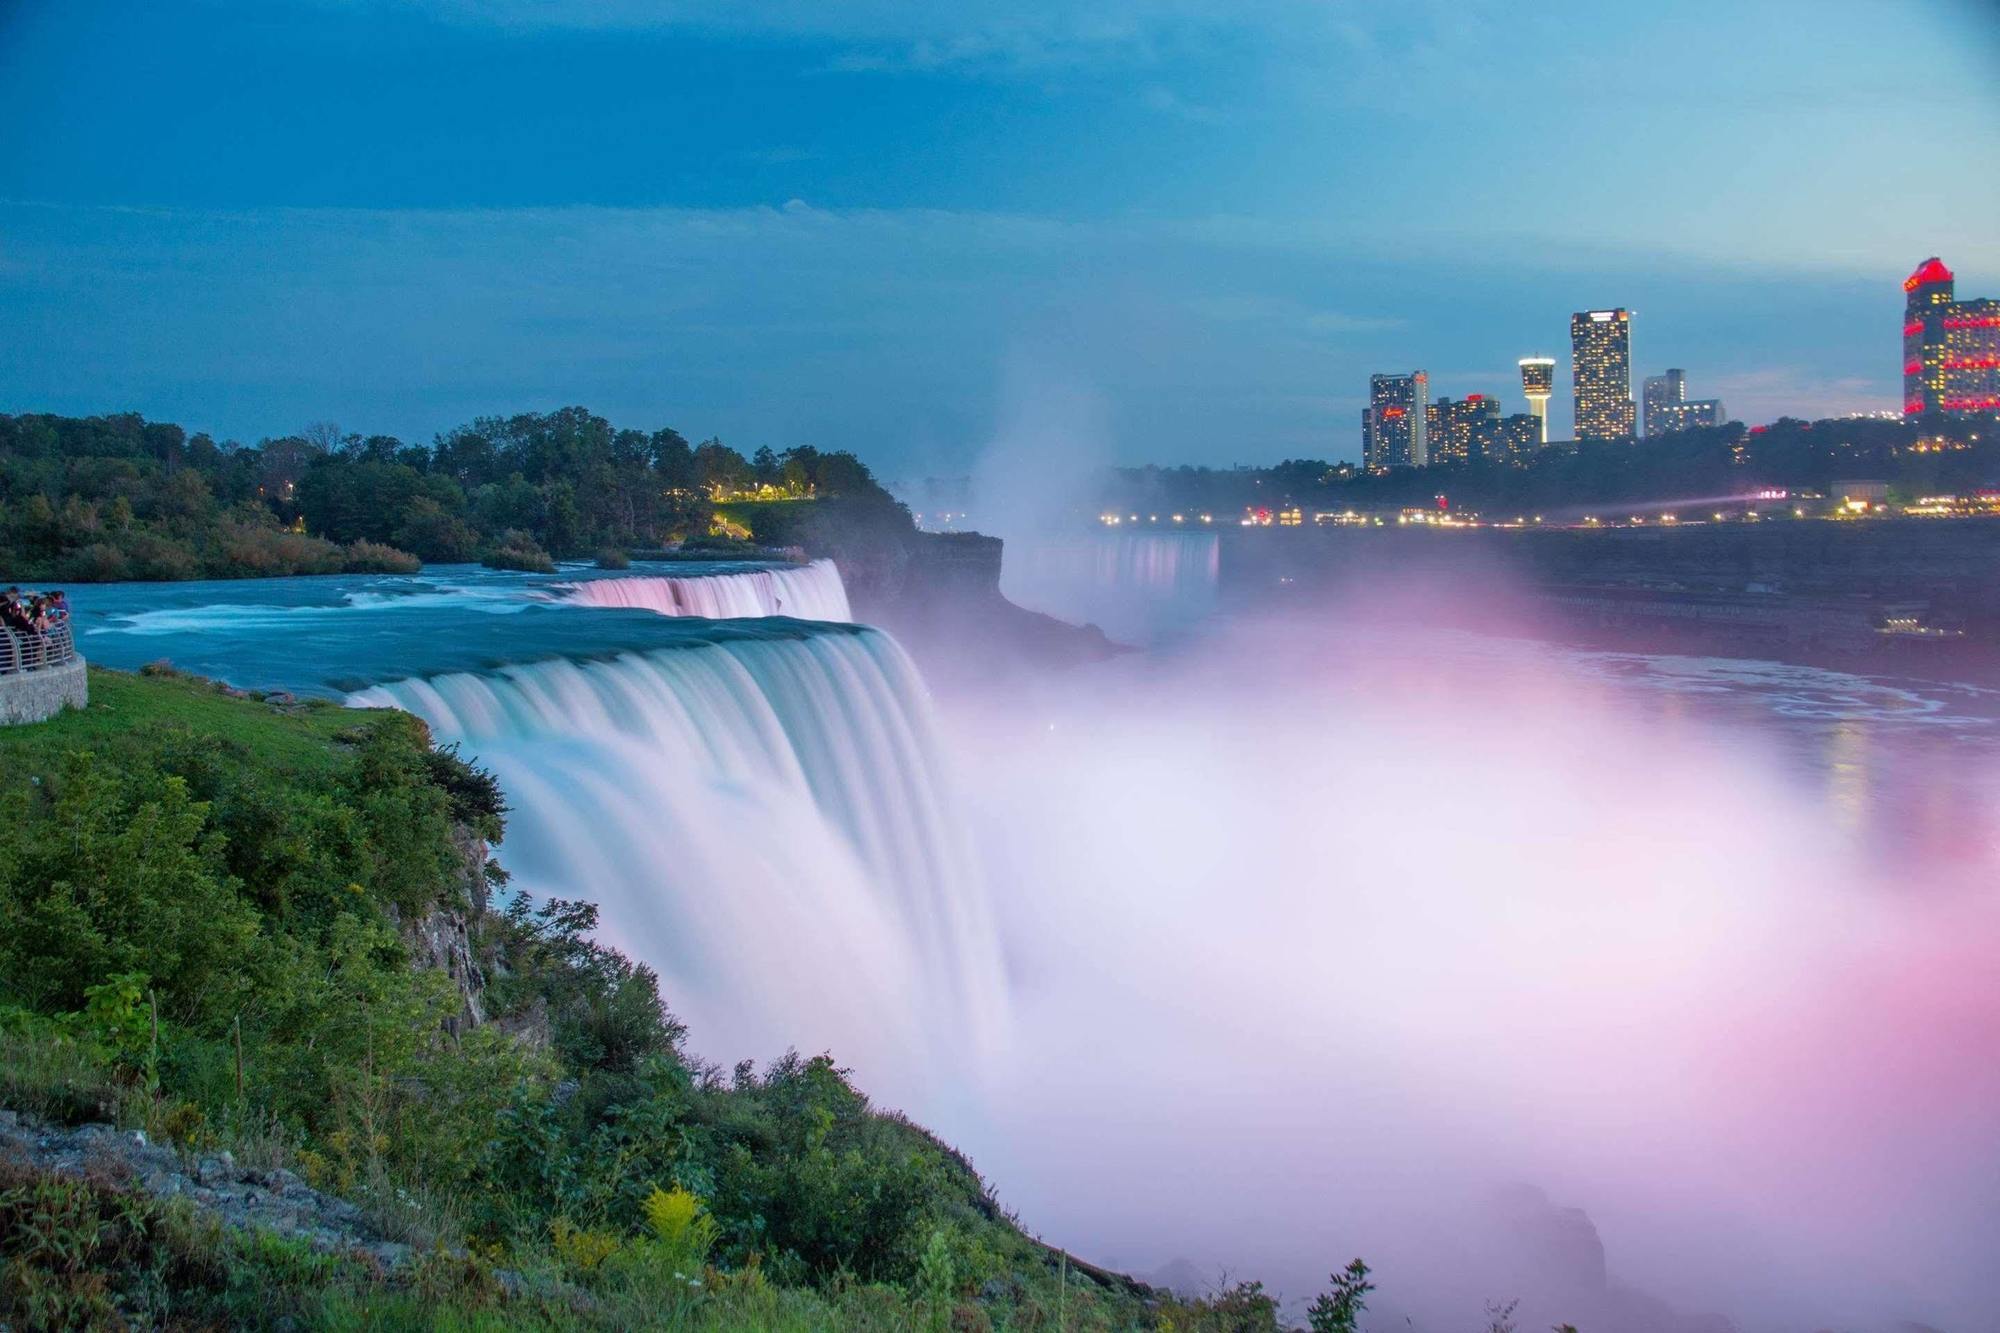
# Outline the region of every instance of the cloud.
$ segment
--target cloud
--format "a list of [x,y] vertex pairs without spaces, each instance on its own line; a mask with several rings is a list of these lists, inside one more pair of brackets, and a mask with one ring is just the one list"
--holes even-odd
[[951,4],[920,4],[891,0],[772,0],[748,5],[726,0],[309,0],[353,13],[418,12],[447,22],[516,30],[685,31],[832,43],[847,48],[829,62],[829,69],[851,72],[894,70],[1046,73],[1053,70],[1157,64],[1175,54],[1200,53],[1222,34],[1249,34],[1293,50],[1340,51],[1352,56],[1404,50],[1437,55],[1502,11],[1488,0],[1267,0],[1249,5],[1221,0],[965,0]]
[[1751,423],[1769,422],[1783,415],[1811,419],[1848,414],[1898,410],[1901,397],[1897,382],[1878,376],[1831,375],[1809,366],[1779,365],[1724,373],[1709,378],[1689,391],[1695,397],[1720,397],[1731,418]]
[[[797,198],[781,206],[728,209],[204,210],[0,206],[0,410],[140,411],[247,440],[322,418],[420,440],[480,413],[585,403],[625,425],[671,425],[744,443],[853,448],[893,473],[931,466],[959,469],[1021,409],[1020,348],[1063,370],[1065,393],[1092,404],[1092,435],[1119,461],[1267,461],[1286,456],[1350,457],[1367,374],[1387,367],[1500,366],[1497,377],[1434,376],[1435,392],[1511,391],[1511,358],[1561,343],[1571,294],[1512,249],[1449,262],[1405,236],[1238,219],[1076,218],[948,210],[841,210]],[[1609,251],[1591,257],[1591,285],[1623,294],[1644,314],[1645,365],[1686,364],[1695,393],[1722,396],[1736,415],[1843,411],[1894,399],[1893,365],[1877,354],[1880,294],[1874,286],[1763,274],[1756,299],[1773,318],[1743,322],[1741,273],[1698,261]],[[1725,374],[1734,365],[1790,368]]]

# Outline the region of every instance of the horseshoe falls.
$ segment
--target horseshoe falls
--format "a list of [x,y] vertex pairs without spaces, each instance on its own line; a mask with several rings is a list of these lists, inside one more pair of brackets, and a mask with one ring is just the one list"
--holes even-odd
[[[660,971],[664,996],[717,1059],[828,1049],[900,1095],[923,1096],[919,1070],[969,1060],[996,1031],[1004,1005],[997,938],[935,741],[928,695],[911,661],[891,637],[867,628],[843,628],[617,655],[603,660],[555,660],[397,681],[356,692],[353,704],[406,708],[497,775],[511,807],[503,855],[515,885],[537,897],[597,901],[609,940]],[[972,1035],[945,1052],[930,1045],[951,1031]]]
[[1001,577],[1001,593],[1017,604],[1077,623],[1093,623],[1119,642],[1148,643],[1185,631],[1216,610],[1221,548],[1215,532],[1137,532],[1121,531],[1057,537],[1036,533],[1007,541]]
[[570,601],[593,606],[641,608],[664,615],[725,619],[776,616],[827,622],[849,622],[853,618],[839,568],[830,560],[820,559],[803,566],[688,576],[646,576],[599,579],[577,584],[566,596]]

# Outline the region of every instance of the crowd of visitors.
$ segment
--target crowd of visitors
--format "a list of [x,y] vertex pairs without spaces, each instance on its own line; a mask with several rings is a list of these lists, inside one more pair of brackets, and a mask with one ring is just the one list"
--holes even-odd
[[47,663],[50,657],[49,638],[65,629],[71,615],[65,594],[58,590],[41,593],[24,593],[17,587],[9,587],[0,596],[0,627],[28,640],[14,651],[0,652],[0,671]]

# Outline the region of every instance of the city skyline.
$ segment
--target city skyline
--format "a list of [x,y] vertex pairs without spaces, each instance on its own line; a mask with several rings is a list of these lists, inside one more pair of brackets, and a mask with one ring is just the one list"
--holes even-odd
[[[208,0],[167,11],[27,0],[0,10],[0,180],[0,411],[138,411],[246,442],[325,420],[421,442],[477,413],[585,403],[619,421],[758,445],[857,449],[897,474],[963,468],[1012,431],[1059,428],[1103,461],[1354,457],[1369,372],[1421,363],[1441,389],[1519,400],[1517,357],[1549,349],[1560,315],[1613,299],[1644,314],[1637,371],[1679,366],[1742,419],[1900,408],[1901,384],[1878,333],[1902,306],[1882,277],[1931,252],[1952,258],[1968,291],[2000,291],[1990,234],[2000,183],[1962,164],[2000,154],[1993,15],[1974,4],[1773,6],[1528,14],[1500,4],[1259,8],[1119,2],[853,11],[377,0],[364,4]],[[1712,190],[1659,195],[1627,131],[1671,122],[1687,154],[1712,165]],[[1372,186],[1411,160],[1457,185],[1450,209]],[[1714,59],[1665,71],[1644,56],[1689,24],[1703,30]],[[1532,57],[1540,75],[1508,119],[1490,116],[1494,83]],[[1591,116],[1605,69],[1619,70],[1623,129]],[[1874,55],[1892,44],[1928,52],[1920,83]],[[1573,170],[1551,177],[1539,160],[1560,139]],[[1571,436],[1567,404],[1554,403],[1549,438]],[[1745,94],[1757,108],[1759,134],[1740,133]],[[1932,133],[1942,107],[1956,126],[1948,144]]]

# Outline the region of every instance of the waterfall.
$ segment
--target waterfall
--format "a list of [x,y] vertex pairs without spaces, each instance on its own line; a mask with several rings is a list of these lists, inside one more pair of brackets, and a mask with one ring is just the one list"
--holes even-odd
[[515,885],[536,896],[597,901],[607,938],[661,973],[664,995],[710,1056],[771,1056],[789,1046],[828,1050],[889,1083],[936,1060],[925,1033],[991,1033],[1001,1011],[1002,982],[994,930],[934,738],[928,695],[911,661],[888,635],[860,628],[660,650],[589,661],[559,660],[397,682],[360,691],[350,703],[408,709],[497,775],[511,809],[503,854]]
[[1008,539],[1004,552],[1001,591],[1015,603],[1078,623],[1095,623],[1115,639],[1142,643],[1201,619],[1215,608],[1220,565],[1220,542],[1215,532],[1120,532],[1061,538],[1029,536]]
[[647,576],[595,579],[575,585],[566,595],[570,601],[597,606],[636,607],[671,616],[696,616],[711,619],[729,619],[780,615],[805,620],[848,623],[853,618],[839,570],[831,560],[819,559],[806,565],[697,576]]

